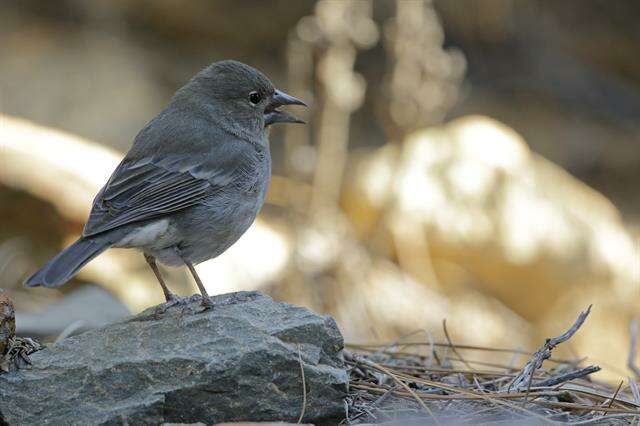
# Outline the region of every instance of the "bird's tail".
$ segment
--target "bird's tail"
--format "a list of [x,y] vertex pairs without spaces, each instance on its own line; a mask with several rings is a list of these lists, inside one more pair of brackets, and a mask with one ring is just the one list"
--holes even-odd
[[113,244],[108,241],[98,238],[87,238],[81,237],[51,260],[43,267],[26,280],[24,284],[27,287],[43,286],[48,287],[57,287],[68,281],[86,264]]

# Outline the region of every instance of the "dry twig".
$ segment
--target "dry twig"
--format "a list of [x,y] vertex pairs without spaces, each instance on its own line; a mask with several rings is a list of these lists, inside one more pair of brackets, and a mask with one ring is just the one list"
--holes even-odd
[[592,374],[601,370],[599,366],[592,365],[587,367],[564,374],[547,379],[536,383],[536,387],[543,387],[552,386]]
[[[520,349],[486,347],[474,345],[456,344],[457,349],[471,350],[485,352],[509,353],[533,356],[534,352],[527,351]],[[430,341],[429,343],[421,342],[403,342],[402,345],[406,347],[413,346],[444,347],[446,348],[451,346],[448,342],[440,342]],[[363,349],[365,350],[377,348],[384,348],[390,346],[387,344],[378,344],[372,343],[360,344],[348,343],[344,346],[354,349]],[[576,362],[576,360],[565,359],[552,357],[547,360],[561,364],[572,364]],[[430,334],[427,334],[430,338]]]
[[636,362],[638,343],[638,318],[631,320],[630,327],[630,348],[629,352],[627,365],[630,370],[634,373],[636,380],[640,380],[640,367],[636,366]]
[[[615,388],[585,378],[601,369],[597,366],[580,366],[580,361],[570,361],[571,369],[546,369],[541,365],[550,355],[554,347],[570,338],[582,325],[590,312],[587,308],[565,334],[549,340],[522,367],[512,366],[518,370],[517,375],[500,370],[491,371],[473,369],[477,362],[468,359],[462,350],[484,350],[488,353],[496,351],[491,348],[457,345],[447,336],[448,343],[443,345],[457,356],[447,359],[462,363],[466,361],[467,367],[461,368],[444,365],[437,366],[425,365],[425,361],[432,358],[437,345],[421,344],[422,353],[391,350],[389,345],[348,345],[359,349],[354,353],[345,350],[345,361],[351,368],[351,375],[348,416],[345,423],[377,423],[424,415],[416,406],[416,401],[423,411],[437,415],[440,422],[447,423],[451,420],[462,424],[473,423],[484,424],[511,423],[520,418],[531,418],[539,423],[596,424],[606,413],[608,422],[624,422],[628,419],[640,419],[640,397],[635,380],[629,379],[629,389]],[[504,349],[504,354],[524,352],[519,350]],[[517,388],[504,383],[513,383],[517,379],[520,384]],[[488,364],[504,368],[498,360]],[[394,342],[392,347],[405,345]],[[425,409],[427,400],[429,411]],[[395,383],[388,383],[387,378]]]
[[444,333],[448,343],[449,343],[449,346],[456,355],[467,368],[472,369],[472,368],[466,360],[462,357],[453,344],[447,329],[446,323],[446,319],[443,319],[443,320],[442,324]]
[[505,388],[510,391],[511,389],[520,390],[530,388],[534,373],[538,369],[542,366],[543,361],[550,358],[552,350],[558,345],[566,341],[572,337],[582,325],[589,314],[591,309],[591,304],[586,311],[581,312],[577,319],[570,329],[561,335],[547,340],[543,346],[539,350],[535,352],[531,359],[525,365],[520,372]]
[[[605,403],[607,403],[607,408],[611,408],[617,396],[621,389],[624,382],[622,381],[621,381],[615,391],[611,398],[608,402],[608,404],[606,400]],[[603,416],[606,416],[607,412],[605,412],[604,411]]]
[[415,393],[407,384],[402,381],[393,373],[387,369],[374,362],[364,358],[354,356],[354,360],[359,363],[361,363],[380,371],[384,373],[393,379],[397,384],[401,386],[414,397],[417,402],[421,405],[425,412],[431,416],[436,424],[439,424],[431,409],[426,405],[422,399],[418,397]]
[[306,382],[305,378],[304,367],[301,355],[300,345],[298,344],[297,348],[298,350],[298,358],[301,374],[302,385],[303,391],[303,397],[302,408],[298,419],[297,424],[301,423],[305,414],[307,402]]

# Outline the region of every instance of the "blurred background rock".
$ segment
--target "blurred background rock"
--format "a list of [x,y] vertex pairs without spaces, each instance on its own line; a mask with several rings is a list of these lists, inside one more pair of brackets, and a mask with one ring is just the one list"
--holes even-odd
[[[564,329],[587,304],[595,304],[589,323],[573,340],[573,350],[603,364],[614,374],[625,374],[629,321],[640,312],[640,58],[640,3],[634,0],[565,2],[499,0],[257,1],[99,0],[0,1],[0,259],[0,284],[16,302],[18,332],[53,338],[96,326],[161,301],[161,292],[139,254],[114,249],[90,264],[72,285],[56,290],[23,291],[19,282],[80,232],[91,200],[137,132],[191,75],[213,61],[232,57],[258,67],[293,94],[311,102],[307,126],[273,130],[274,175],[268,202],[257,223],[229,252],[198,267],[212,294],[254,288],[335,316],[349,341],[385,341],[420,329],[414,340],[440,339],[444,317],[456,341],[474,344],[534,348],[542,338]],[[173,270],[171,285],[184,295],[194,290],[183,271]]]

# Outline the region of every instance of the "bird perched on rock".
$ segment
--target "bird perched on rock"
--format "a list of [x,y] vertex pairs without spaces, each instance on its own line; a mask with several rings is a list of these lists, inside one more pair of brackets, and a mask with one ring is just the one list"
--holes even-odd
[[26,286],[58,287],[71,279],[82,267],[109,247],[135,248],[141,251],[160,284],[167,302],[174,303],[180,300],[167,288],[155,261],[171,266],[186,265],[196,281],[206,307],[212,306],[207,292],[195,269],[194,265],[219,255],[236,242],[254,220],[264,201],[271,174],[271,163],[269,147],[269,126],[276,123],[303,123],[298,118],[278,108],[284,105],[305,105],[302,101],[275,88],[268,78],[256,69],[236,61],[223,61],[214,63],[197,74],[183,87],[176,92],[168,106],[138,133],[131,148],[94,200],[91,212],[81,237],[25,281]]

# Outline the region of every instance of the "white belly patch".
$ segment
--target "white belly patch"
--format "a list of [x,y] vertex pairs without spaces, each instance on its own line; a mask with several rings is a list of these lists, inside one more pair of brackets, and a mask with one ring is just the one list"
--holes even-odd
[[167,233],[169,226],[169,219],[161,219],[141,227],[130,233],[119,241],[115,246],[126,247],[140,247],[153,245]]

